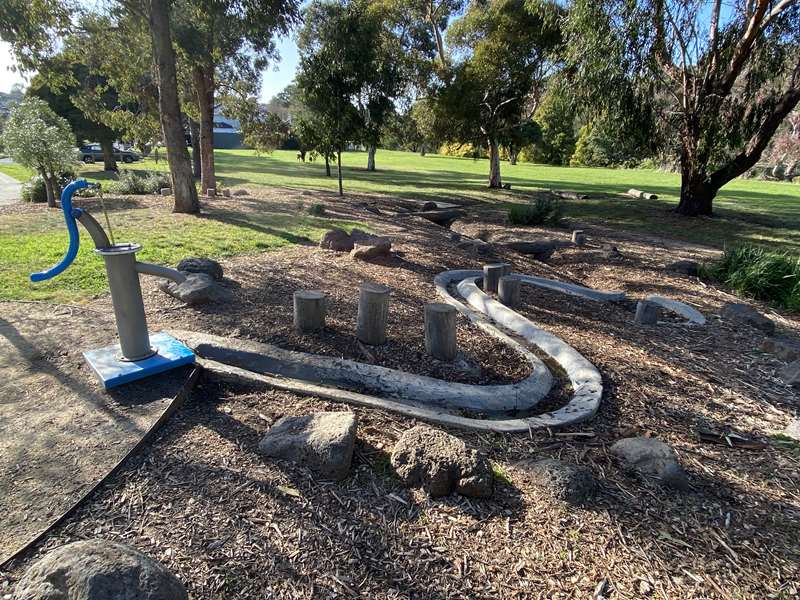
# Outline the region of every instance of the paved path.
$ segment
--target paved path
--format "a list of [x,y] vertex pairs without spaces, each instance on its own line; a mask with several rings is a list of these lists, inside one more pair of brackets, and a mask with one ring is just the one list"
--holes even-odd
[[21,200],[21,190],[22,184],[11,177],[0,172],[0,206],[14,204]]

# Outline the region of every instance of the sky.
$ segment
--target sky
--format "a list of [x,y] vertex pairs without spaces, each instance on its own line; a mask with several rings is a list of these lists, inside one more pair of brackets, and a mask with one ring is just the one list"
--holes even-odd
[[[297,49],[293,35],[278,40],[277,46],[282,61],[265,70],[262,77],[262,88],[260,96],[260,100],[265,103],[289,84],[294,77],[298,62]],[[19,83],[26,83],[25,78],[18,72],[8,70],[16,65],[9,46],[6,42],[0,41],[0,92],[8,93],[13,85]]]

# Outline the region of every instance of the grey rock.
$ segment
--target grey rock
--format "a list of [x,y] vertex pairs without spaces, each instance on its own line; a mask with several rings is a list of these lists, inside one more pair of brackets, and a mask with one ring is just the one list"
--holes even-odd
[[166,293],[190,305],[195,305],[223,299],[224,294],[212,277],[204,273],[187,273],[185,281],[179,284],[170,280],[162,279],[158,284],[160,289]]
[[354,242],[350,235],[343,230],[338,228],[336,229],[331,229],[324,234],[319,244],[320,248],[328,249],[340,252],[350,252],[354,246]]
[[485,256],[492,254],[493,250],[492,245],[480,239],[476,239],[474,240],[466,240],[460,241],[457,245],[458,248],[476,255]]
[[172,192],[171,188],[167,187],[160,189],[160,195],[164,197],[171,196]]
[[781,336],[782,337],[773,337],[767,338],[761,343],[760,347],[761,351],[775,355],[780,360],[786,362],[793,362],[800,359],[800,341],[795,339]]
[[389,255],[391,251],[391,243],[388,239],[378,238],[368,243],[362,242],[356,242],[353,249],[350,254],[353,258],[367,261],[376,258]]
[[192,257],[181,260],[176,267],[179,271],[191,273],[203,273],[211,276],[214,280],[221,281],[223,278],[223,268],[217,261],[206,258],[201,258]]
[[182,583],[162,565],[130,546],[105,540],[90,540],[67,544],[50,552],[30,567],[16,586],[14,600],[188,600],[188,595]]
[[782,434],[796,441],[800,442],[800,419],[796,419],[787,425]]
[[685,472],[681,466],[673,449],[665,443],[652,438],[636,437],[622,439],[613,444],[609,450],[611,454],[621,460],[626,468],[646,477],[652,477],[658,479],[661,485],[680,490],[688,489],[688,480]]
[[243,189],[238,189],[233,192],[233,196],[241,197],[242,196],[248,196],[250,195],[248,191]]
[[230,198],[231,196],[231,190],[228,188],[226,188],[222,190],[222,195],[225,197]]
[[356,436],[357,426],[357,416],[352,412],[326,412],[308,415],[284,417],[275,422],[259,443],[258,449],[261,454],[267,457],[287,460],[307,467],[322,479],[340,480],[346,477],[350,469]]
[[426,202],[422,205],[421,210],[426,211],[434,210],[438,209],[438,206],[436,202],[429,201],[427,202]]
[[691,260],[678,260],[666,266],[666,270],[670,272],[682,274],[694,277],[698,275],[699,269],[699,263]]
[[506,243],[506,247],[526,255],[531,255],[535,259],[541,261],[545,261],[552,257],[555,251],[563,246],[562,242],[552,240],[544,240],[531,242],[527,241],[514,241]]
[[779,375],[782,380],[788,385],[800,389],[800,360],[796,360],[780,370]]
[[413,487],[421,486],[431,497],[447,496],[455,491],[464,496],[483,498],[489,497],[493,494],[494,476],[489,461],[473,449],[468,449],[462,440],[443,431],[424,425],[418,425],[406,431],[397,443],[391,456],[391,464],[397,474],[406,486]]
[[774,322],[762,314],[750,305],[741,303],[727,303],[722,307],[721,314],[722,318],[729,321],[748,325],[757,329],[769,335],[773,335],[775,331],[775,326]]
[[529,459],[515,463],[515,466],[524,472],[531,482],[554,499],[561,500],[573,504],[583,504],[594,496],[598,489],[598,483],[591,471],[587,468],[554,459],[545,459],[539,460]]
[[636,324],[643,325],[652,325],[657,324],[660,312],[658,305],[652,302],[646,300],[642,300],[637,303],[634,321]]

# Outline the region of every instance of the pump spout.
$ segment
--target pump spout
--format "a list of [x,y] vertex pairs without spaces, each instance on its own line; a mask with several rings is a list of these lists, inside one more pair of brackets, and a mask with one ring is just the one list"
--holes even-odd
[[138,273],[169,279],[179,284],[186,281],[186,277],[180,271],[158,265],[136,261],[135,268]]

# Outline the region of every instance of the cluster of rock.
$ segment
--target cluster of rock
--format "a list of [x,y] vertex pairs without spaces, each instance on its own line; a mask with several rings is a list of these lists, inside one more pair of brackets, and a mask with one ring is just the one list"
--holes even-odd
[[177,269],[185,275],[186,281],[179,283],[165,279],[160,280],[158,286],[162,291],[190,305],[195,305],[224,299],[226,295],[219,283],[223,280],[223,268],[218,262],[207,258],[188,258],[183,260],[178,264]]
[[353,258],[367,261],[381,257],[389,256],[391,252],[391,241],[384,237],[376,236],[354,228],[350,234],[343,230],[336,228],[326,232],[320,242],[319,247],[339,252],[349,252]]

